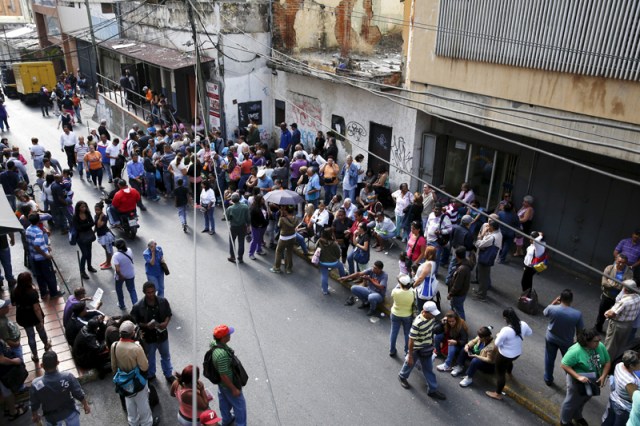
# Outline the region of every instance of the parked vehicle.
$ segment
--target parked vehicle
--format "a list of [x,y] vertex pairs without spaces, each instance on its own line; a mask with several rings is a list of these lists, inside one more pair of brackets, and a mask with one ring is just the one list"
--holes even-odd
[[43,61],[41,62],[24,62],[12,64],[12,68],[15,79],[16,89],[17,93],[21,100],[28,104],[34,104],[38,102],[40,89],[44,86],[51,90],[56,86],[56,77],[52,61]]

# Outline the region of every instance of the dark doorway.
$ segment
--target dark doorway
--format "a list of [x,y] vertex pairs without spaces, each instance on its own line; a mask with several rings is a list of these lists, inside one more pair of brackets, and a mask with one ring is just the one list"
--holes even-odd
[[280,123],[285,122],[285,102],[280,100],[275,100],[275,125],[279,127]]
[[369,141],[369,150],[371,153],[381,157],[381,159],[372,155],[369,155],[368,160],[368,168],[376,173],[378,172],[383,168],[389,171],[388,163],[390,159],[392,135],[392,128],[371,122],[370,124]]

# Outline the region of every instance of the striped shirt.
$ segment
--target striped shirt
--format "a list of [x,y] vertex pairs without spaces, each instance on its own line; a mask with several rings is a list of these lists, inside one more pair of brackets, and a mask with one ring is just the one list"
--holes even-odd
[[35,250],[35,247],[39,247],[45,253],[49,252],[46,241],[44,233],[37,225],[30,225],[26,230],[25,234],[28,244],[30,254],[35,261],[45,260],[46,258]]
[[85,143],[82,144],[78,143],[74,148],[76,155],[77,162],[81,162],[84,160],[84,156],[88,153],[89,149],[88,145]]
[[616,313],[616,317],[614,318],[616,321],[625,322],[635,321],[638,316],[640,312],[640,295],[634,293],[630,294],[624,293],[610,310]]
[[418,350],[433,347],[433,330],[437,322],[435,318],[428,319],[424,317],[422,313],[413,320],[409,336],[414,341],[413,349]]
[[[231,366],[231,362],[232,358],[231,355],[232,351],[227,345],[222,343],[218,343],[214,341],[210,346],[214,349],[212,353],[212,361],[221,376],[226,375],[233,382],[233,372]],[[219,386],[228,387],[221,380]],[[220,346],[222,348],[215,348],[216,345]]]

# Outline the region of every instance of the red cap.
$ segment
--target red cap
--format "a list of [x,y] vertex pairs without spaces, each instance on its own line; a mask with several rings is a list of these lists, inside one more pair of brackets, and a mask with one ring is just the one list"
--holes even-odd
[[214,328],[213,335],[216,340],[218,340],[226,336],[231,334],[235,331],[234,328],[223,324],[224,325],[219,325]]
[[217,413],[213,410],[207,410],[202,413],[199,417],[200,424],[205,425],[213,425],[217,424],[223,420],[217,415]]

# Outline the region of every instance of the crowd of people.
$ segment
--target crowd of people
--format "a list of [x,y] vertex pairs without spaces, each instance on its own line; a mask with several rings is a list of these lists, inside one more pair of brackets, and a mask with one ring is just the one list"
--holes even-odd
[[[435,371],[461,377],[460,386],[470,387],[477,371],[497,375],[496,390],[486,392],[488,397],[502,400],[506,379],[532,330],[511,307],[503,310],[504,325],[494,337],[492,327],[484,326],[472,333],[464,307],[469,293],[479,302],[485,302],[492,287],[491,272],[495,264],[522,257],[521,291],[528,292],[547,257],[543,233],[533,229],[534,198],[526,195],[517,211],[508,192],[487,218],[469,183],[463,183],[457,197],[449,199],[426,183],[421,191],[412,193],[405,182],[392,193],[386,168],[374,173],[363,168],[364,155],[346,156],[342,165],[336,140],[319,132],[310,153],[305,150],[296,124],[282,124],[280,143],[275,151],[261,141],[257,123],[252,123],[247,133],[226,142],[218,131],[207,137],[197,128],[193,133],[176,124],[150,122],[146,131],[134,124],[125,139],[112,138],[104,121],[86,136],[76,136],[71,122],[64,123],[59,145],[66,158],[65,168],[33,137],[29,151],[36,178],[33,185],[20,150],[2,138],[3,163],[0,181],[9,203],[24,227],[25,264],[32,270],[13,277],[8,246],[14,244],[14,235],[0,235],[3,268],[13,299],[1,303],[0,318],[5,317],[10,303],[17,307],[19,325],[25,328],[34,363],[39,363],[35,337],[36,331],[45,346],[42,365],[46,374],[31,386],[31,407],[35,420],[39,406],[57,403],[58,398],[45,398],[54,388],[57,360],[44,329],[41,302],[64,295],[57,283],[49,236],[54,229],[67,236],[81,251],[80,267],[83,280],[94,274],[93,243],[98,241],[106,256],[98,268],[112,271],[121,315],[108,317],[78,287],[66,302],[64,317],[65,336],[78,366],[97,369],[100,375],[139,373],[139,389],[132,394],[121,393],[130,424],[155,424],[149,401],[150,383],[156,378],[156,353],[160,355],[161,370],[179,404],[178,422],[191,422],[191,387],[199,375],[198,367],[188,366],[176,375],[171,362],[168,327],[173,312],[164,294],[164,279],[167,269],[162,248],[152,239],[143,253],[135,253],[113,233],[121,218],[163,198],[174,201],[181,230],[189,232],[186,209],[196,203],[203,215],[203,233],[216,235],[216,206],[225,206],[221,220],[229,222],[229,262],[244,265],[244,242],[249,240],[249,259],[267,255],[267,248],[276,250],[271,273],[293,274],[293,252],[296,246],[319,267],[321,293],[329,296],[329,272],[336,269],[342,282],[351,284],[351,295],[344,304],[358,306],[374,317],[388,297],[389,277],[381,260],[374,260],[372,254],[405,244],[397,261],[401,273],[390,295],[392,304],[389,356],[398,357],[396,341],[402,326],[404,361],[398,376],[402,388],[410,388],[408,380],[414,366],[422,370],[431,398],[443,400]],[[604,270],[600,310],[594,330],[585,328],[581,313],[572,307],[573,293],[567,289],[543,311],[550,321],[546,337],[544,380],[548,386],[554,385],[553,370],[558,350],[563,355],[561,366],[567,374],[567,395],[562,408],[562,424],[585,424],[581,409],[591,396],[581,393],[588,382],[603,386],[613,360],[623,357],[613,373],[616,381],[605,416],[609,424],[619,424],[630,415],[632,394],[638,400],[637,353],[625,350],[640,320],[640,296],[636,293],[640,263],[640,231],[614,248],[615,263]],[[213,332],[212,358],[222,377],[218,395],[222,418],[209,411],[211,398],[198,380],[197,411],[211,424],[228,424],[233,415],[238,426],[246,423],[246,402],[231,367],[233,353],[227,345],[233,328],[221,325]],[[22,353],[10,320],[0,322],[0,369],[11,369]],[[102,200],[91,209],[86,201],[74,200],[73,181],[85,181],[101,191],[106,183],[111,184],[107,207]],[[296,206],[266,203],[265,195],[285,188],[293,191],[305,202],[299,213]],[[142,295],[138,300],[134,262],[141,254],[146,269]],[[87,404],[79,385],[71,380],[64,406],[68,408],[72,397]],[[450,310],[444,310],[437,277],[443,278]],[[26,408],[15,404],[8,414],[18,417]],[[605,320],[609,320],[604,345],[599,341]],[[0,385],[4,398],[10,398],[14,391]],[[126,313],[125,285],[132,308]],[[434,368],[434,360],[440,356],[444,360]],[[384,211],[393,207],[393,219]],[[513,228],[521,230],[528,238],[515,233]]]

